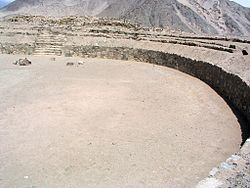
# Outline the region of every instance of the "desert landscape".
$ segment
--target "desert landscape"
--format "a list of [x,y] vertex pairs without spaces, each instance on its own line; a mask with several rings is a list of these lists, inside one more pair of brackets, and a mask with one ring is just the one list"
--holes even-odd
[[[97,3],[95,8],[100,5],[99,9],[90,10],[88,6],[93,7],[92,3],[85,7],[90,15],[57,16],[53,15],[41,16],[34,14],[37,9],[43,13],[58,4],[33,4],[27,1],[29,8],[19,0],[0,11],[0,184],[0,188],[77,187],[101,188],[122,187],[161,188],[165,187],[184,188],[195,187],[200,188],[235,187],[248,188],[250,184],[250,86],[250,40],[247,28],[243,27],[236,31],[220,24],[215,26],[211,17],[207,18],[209,27],[198,21],[200,27],[209,29],[205,32],[197,28],[180,30],[183,23],[188,25],[183,18],[177,28],[147,27],[145,23],[141,25],[125,19],[141,9],[126,12],[124,19],[115,17],[99,17],[110,9],[113,15],[116,5],[110,2],[110,6]],[[195,5],[197,9],[192,9],[196,14],[201,8],[191,0],[188,5],[183,1],[173,1],[177,16],[188,10],[186,6]],[[58,7],[68,6],[66,13],[70,14],[76,4],[69,6],[70,1],[65,2]],[[221,11],[238,4],[218,4]],[[12,11],[21,15],[9,15],[5,12]],[[236,9],[245,15],[248,9]],[[205,17],[211,15],[202,8]],[[21,14],[26,11],[34,15]],[[212,5],[204,3],[205,8]],[[245,23],[237,20],[238,25]],[[228,35],[219,35],[222,31]]]

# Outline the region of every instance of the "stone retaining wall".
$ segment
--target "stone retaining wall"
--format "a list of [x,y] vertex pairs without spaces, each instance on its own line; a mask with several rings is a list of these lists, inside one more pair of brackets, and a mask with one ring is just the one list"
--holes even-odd
[[17,54],[32,55],[34,52],[35,47],[34,44],[22,43],[18,43],[20,44],[16,43],[17,44],[10,43],[0,43],[0,53],[5,54]]

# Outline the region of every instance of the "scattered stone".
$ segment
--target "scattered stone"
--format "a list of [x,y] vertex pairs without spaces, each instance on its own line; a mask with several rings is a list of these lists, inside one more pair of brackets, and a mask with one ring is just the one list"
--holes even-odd
[[237,163],[232,163],[233,166],[236,167],[238,166]]
[[32,64],[31,61],[30,61],[26,58],[24,59],[20,59],[12,64],[22,66],[27,66]]
[[242,54],[244,55],[248,55],[248,52],[246,50],[242,50]]
[[216,174],[219,170],[218,168],[213,168],[209,173],[210,176],[215,176]]
[[234,49],[236,49],[236,45],[230,45],[229,48]]
[[232,160],[237,161],[241,159],[241,157],[237,155],[233,155],[231,156]]
[[82,61],[78,61],[78,65],[84,65],[84,62]]
[[66,66],[80,66],[84,65],[84,62],[82,61],[78,61],[77,63],[75,62],[67,62]]
[[225,162],[222,162],[220,166],[222,166],[220,167],[228,170],[233,168],[233,166]]
[[75,63],[73,62],[67,62],[66,66],[74,66]]

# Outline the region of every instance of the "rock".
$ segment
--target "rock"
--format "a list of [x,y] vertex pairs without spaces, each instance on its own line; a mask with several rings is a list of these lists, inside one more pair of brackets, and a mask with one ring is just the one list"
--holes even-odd
[[75,63],[71,62],[67,62],[66,66],[74,66]]
[[78,61],[78,65],[84,65],[84,62],[82,61]]
[[27,66],[32,64],[31,61],[30,61],[26,58],[24,59],[20,59],[12,64],[22,66]]
[[77,63],[71,62],[67,62],[66,66],[79,66],[84,65],[84,62],[82,61],[78,61]]
[[229,164],[225,162],[222,162],[220,166],[221,166],[221,168],[228,170],[233,168],[234,166]]
[[230,45],[229,48],[234,49],[236,49],[236,45]]
[[65,57],[72,57],[72,53],[70,52],[65,52]]
[[213,168],[209,173],[210,176],[215,176],[216,174],[219,170],[218,168]]
[[248,55],[248,52],[246,50],[242,50],[242,54],[244,55]]

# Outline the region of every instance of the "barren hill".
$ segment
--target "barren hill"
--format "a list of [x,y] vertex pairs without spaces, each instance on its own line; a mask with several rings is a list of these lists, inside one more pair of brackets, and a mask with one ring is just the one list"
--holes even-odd
[[0,13],[8,14],[25,13],[38,15],[61,16],[77,15],[82,16],[104,16],[124,19],[128,19],[145,26],[162,27],[196,33],[202,33],[226,35],[250,36],[250,9],[241,6],[228,0],[17,0],[2,9]]

